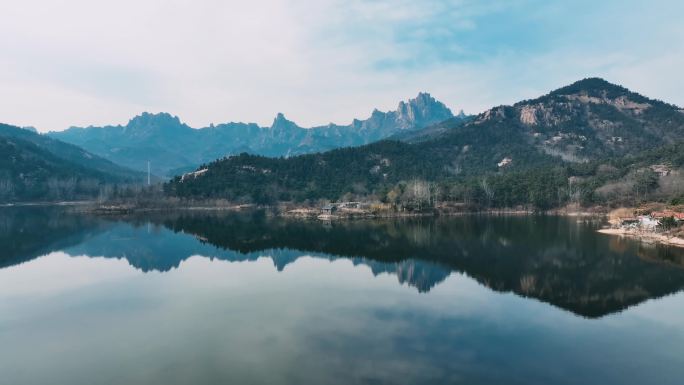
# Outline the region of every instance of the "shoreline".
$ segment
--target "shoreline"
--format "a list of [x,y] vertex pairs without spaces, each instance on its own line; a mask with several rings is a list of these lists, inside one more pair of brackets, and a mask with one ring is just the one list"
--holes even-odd
[[652,232],[636,230],[609,228],[599,229],[598,232],[602,234],[617,236],[621,236],[633,238],[648,243],[655,243],[684,248],[684,238],[680,238],[675,236],[669,236]]
[[20,202],[4,203],[0,203],[0,208],[23,207],[48,207],[52,206],[57,207],[67,207],[86,206],[92,204],[96,202],[90,201],[69,201],[47,202],[42,202],[38,201],[36,202]]
[[361,219],[379,219],[427,217],[450,217],[483,215],[490,216],[532,216],[539,215],[558,216],[582,218],[606,218],[606,213],[602,212],[580,211],[552,210],[540,211],[512,209],[470,210],[453,211],[437,209],[433,211],[419,212],[393,211],[368,212],[352,211],[339,211],[333,214],[323,214],[317,209],[305,208],[284,211],[279,211],[276,216],[286,218],[329,221]]
[[306,206],[272,205],[263,206],[252,204],[230,204],[204,205],[199,202],[176,205],[141,205],[122,203],[101,203],[94,201],[63,201],[59,202],[21,202],[0,204],[0,208],[25,207],[68,207],[77,212],[98,215],[115,215],[154,212],[210,211],[236,211],[265,210],[274,216],[293,219],[315,219],[327,221],[333,220],[398,218],[479,215],[524,216],[545,215],[575,217],[604,217],[608,214],[600,208],[581,210],[555,209],[540,211],[519,208],[456,210],[447,209],[440,207],[427,211],[407,211],[352,209],[342,209],[331,214],[323,213],[319,208]]

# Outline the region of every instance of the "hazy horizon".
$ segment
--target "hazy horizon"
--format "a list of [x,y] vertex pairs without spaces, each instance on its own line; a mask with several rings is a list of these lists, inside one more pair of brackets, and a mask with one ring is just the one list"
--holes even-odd
[[477,2],[468,0],[390,1],[337,1],[258,0],[253,2],[130,0],[108,3],[74,0],[57,3],[45,0],[30,0],[0,6],[0,37],[1,122],[34,127],[43,132],[77,126],[124,124],[140,112],[169,112],[194,128],[230,121],[254,122],[267,127],[279,111],[303,127],[349,123],[352,119],[367,117],[374,107],[384,112],[424,90],[453,110],[476,114],[491,107],[532,98],[586,77],[601,77],[645,95],[684,106],[683,82],[677,70],[684,65],[683,29],[681,25],[684,3],[662,0],[645,5],[638,1],[574,2],[547,2],[535,0]]

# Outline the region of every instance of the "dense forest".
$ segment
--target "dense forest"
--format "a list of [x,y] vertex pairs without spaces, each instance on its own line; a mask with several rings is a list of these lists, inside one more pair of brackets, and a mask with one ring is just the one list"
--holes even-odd
[[675,106],[647,98],[600,79],[586,79],[536,99],[491,109],[471,120],[440,124],[438,130],[427,127],[425,136],[415,133],[405,141],[383,141],[364,146],[288,158],[270,158],[246,154],[225,158],[200,167],[197,172],[177,177],[165,185],[166,194],[193,199],[220,198],[241,202],[272,203],[279,201],[353,200],[370,198],[412,209],[430,207],[437,202],[459,202],[470,206],[507,208],[519,206],[546,209],[572,203],[580,205],[621,205],[653,200],[678,202],[684,195],[684,113]]
[[[623,158],[608,158],[585,163],[564,163],[552,158],[540,157],[538,167],[520,167],[494,171],[469,172],[454,176],[448,164],[436,164],[434,156],[421,156],[413,145],[387,141],[370,146],[384,156],[377,155],[364,157],[355,149],[345,149],[318,156],[297,157],[287,160],[261,157],[244,154],[208,165],[206,173],[197,177],[188,176],[182,181],[178,178],[165,186],[167,194],[196,198],[222,198],[238,202],[268,204],[279,201],[354,200],[374,199],[412,209],[431,206],[436,202],[461,202],[471,206],[498,208],[525,206],[541,209],[547,209],[573,203],[584,206],[599,205],[633,205],[648,201],[684,202],[684,179],[680,171],[684,164],[684,142],[646,151],[635,157]],[[393,164],[399,172],[384,173],[382,169]]]
[[87,152],[76,146],[58,141],[23,128],[0,124],[0,198],[0,202],[72,200],[102,198],[123,195],[130,195],[141,188],[142,174],[122,167]]

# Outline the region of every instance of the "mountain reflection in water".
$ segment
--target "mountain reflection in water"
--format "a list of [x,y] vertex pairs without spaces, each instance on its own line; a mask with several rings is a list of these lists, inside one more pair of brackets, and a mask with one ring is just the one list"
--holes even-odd
[[130,265],[145,272],[154,271],[165,272],[179,267],[183,261],[195,255],[226,261],[252,261],[268,256],[280,272],[303,255],[331,260],[346,259],[357,265],[367,265],[374,275],[385,273],[396,275],[401,284],[407,284],[422,292],[428,292],[454,272],[464,273],[490,289],[536,299],[585,317],[594,318],[617,312],[650,299],[677,292],[684,288],[684,250],[640,243],[633,240],[605,236],[595,233],[599,223],[575,218],[549,217],[496,217],[474,216],[451,218],[425,218],[398,220],[367,220],[324,223],[269,218],[262,212],[240,213],[181,213],[112,219],[66,213],[62,209],[23,208],[0,210],[0,244],[9,245],[0,249],[0,268],[22,263],[54,251],[62,251],[70,255],[126,259]]

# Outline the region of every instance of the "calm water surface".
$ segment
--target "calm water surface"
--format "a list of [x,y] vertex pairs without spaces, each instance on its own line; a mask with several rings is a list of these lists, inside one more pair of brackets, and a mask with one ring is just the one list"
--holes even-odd
[[108,219],[67,213],[60,209],[0,209],[0,384],[452,384],[581,384],[682,384],[684,370],[684,251],[594,233],[600,223],[568,218],[544,217],[504,218],[481,217],[328,223],[273,220],[261,214],[184,214]]

